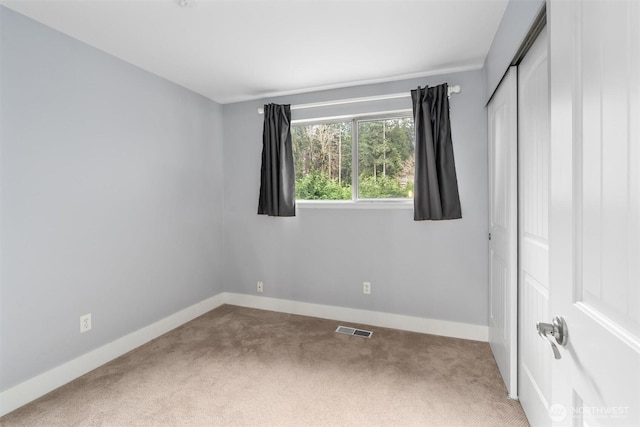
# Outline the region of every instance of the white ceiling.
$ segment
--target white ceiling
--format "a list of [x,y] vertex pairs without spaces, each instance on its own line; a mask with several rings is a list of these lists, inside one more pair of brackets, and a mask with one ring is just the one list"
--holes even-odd
[[410,78],[481,67],[508,0],[190,0],[187,7],[179,7],[180,0],[0,0],[6,6],[97,48],[221,103],[226,103],[306,91]]

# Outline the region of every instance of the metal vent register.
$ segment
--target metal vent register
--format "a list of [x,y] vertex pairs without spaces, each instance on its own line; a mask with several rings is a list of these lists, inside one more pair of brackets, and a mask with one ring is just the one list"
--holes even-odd
[[337,333],[358,336],[362,337],[369,338],[372,336],[373,332],[349,327],[342,326],[338,326],[336,330]]

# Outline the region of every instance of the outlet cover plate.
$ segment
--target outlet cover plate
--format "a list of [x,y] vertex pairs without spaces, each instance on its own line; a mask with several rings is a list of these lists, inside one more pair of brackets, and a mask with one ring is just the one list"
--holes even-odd
[[91,314],[89,313],[80,317],[80,332],[83,333],[88,331],[92,329],[92,327]]
[[371,294],[371,283],[369,282],[363,282],[363,294],[367,295]]

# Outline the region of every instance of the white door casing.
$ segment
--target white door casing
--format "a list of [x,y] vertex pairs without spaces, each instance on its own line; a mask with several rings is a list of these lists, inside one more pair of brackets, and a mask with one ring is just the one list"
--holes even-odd
[[511,67],[503,79],[488,105],[489,175],[489,231],[490,235],[489,250],[490,295],[489,300],[489,342],[510,398],[517,398],[517,225],[517,67]]
[[531,424],[535,426],[546,426],[551,423],[548,409],[552,404],[551,364],[554,358],[548,344],[537,335],[536,323],[549,317],[549,147],[550,134],[548,37],[547,28],[544,28],[518,66],[518,194],[519,200],[518,209],[519,225],[518,229],[519,259],[518,277],[519,287],[519,359],[518,368],[520,401]]
[[[640,426],[640,61],[640,4],[637,0],[601,1],[573,1],[549,2],[551,85],[551,140],[550,283],[551,315],[563,315],[568,331],[568,344],[560,349],[562,358],[552,363],[553,391],[552,420],[559,425],[601,425]],[[550,322],[550,317],[539,321]]]

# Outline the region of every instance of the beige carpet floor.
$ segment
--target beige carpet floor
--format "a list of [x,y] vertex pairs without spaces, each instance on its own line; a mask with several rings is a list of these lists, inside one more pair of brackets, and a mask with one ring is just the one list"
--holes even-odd
[[488,344],[479,342],[352,324],[374,332],[370,339],[339,334],[334,331],[341,322],[224,305],[93,371],[0,419],[1,426],[527,426],[527,420],[518,402],[509,400]]

